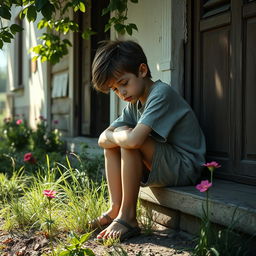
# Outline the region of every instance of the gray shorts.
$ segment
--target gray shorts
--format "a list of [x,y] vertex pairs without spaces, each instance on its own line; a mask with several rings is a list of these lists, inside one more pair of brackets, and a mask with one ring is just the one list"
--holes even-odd
[[196,170],[191,160],[184,156],[176,150],[175,150],[173,146],[169,144],[156,142],[156,146],[152,161],[152,170],[150,171],[145,169],[143,174],[143,178],[141,182],[141,186],[143,187],[147,186],[154,187],[177,186],[194,185],[198,179],[200,175],[198,170]]

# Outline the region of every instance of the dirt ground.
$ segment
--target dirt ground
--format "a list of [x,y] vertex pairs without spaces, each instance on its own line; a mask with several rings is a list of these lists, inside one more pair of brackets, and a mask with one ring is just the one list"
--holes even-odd
[[[194,245],[191,236],[183,232],[179,232],[161,227],[157,227],[150,235],[143,234],[137,237],[132,238],[120,244],[116,244],[114,247],[110,246],[102,245],[94,241],[93,237],[83,245],[86,247],[92,249],[95,254],[100,256],[107,255],[107,252],[114,253],[110,255],[122,255],[113,252],[120,250],[120,245],[127,253],[127,255],[142,256],[173,256],[171,255],[180,256],[186,256],[191,255],[191,249]],[[16,232],[11,234],[0,230],[0,256],[38,256],[50,252],[49,243],[43,233],[26,234],[26,235]]]

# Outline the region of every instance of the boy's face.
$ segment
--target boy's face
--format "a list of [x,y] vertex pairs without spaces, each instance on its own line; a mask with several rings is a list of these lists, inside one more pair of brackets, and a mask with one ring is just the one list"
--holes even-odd
[[[143,78],[147,75],[147,70],[145,73],[144,67],[140,66],[139,72],[138,76],[132,73],[124,73],[119,77],[116,79],[112,79],[109,84],[109,86],[115,93],[119,98],[123,100],[128,102],[135,103],[139,100],[144,103],[144,98],[145,94],[146,84]],[[142,64],[140,65],[144,65],[146,64]]]

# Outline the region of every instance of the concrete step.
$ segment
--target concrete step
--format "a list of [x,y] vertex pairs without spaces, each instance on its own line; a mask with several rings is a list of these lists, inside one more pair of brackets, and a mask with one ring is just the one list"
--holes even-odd
[[67,142],[67,148],[72,152],[81,153],[84,149],[84,147],[88,146],[88,148],[86,150],[87,153],[91,155],[96,155],[103,154],[103,150],[98,145],[98,138],[80,137],[66,137],[62,139]]
[[[233,222],[235,229],[247,234],[256,234],[256,186],[245,185],[223,180],[214,180],[213,186],[209,191],[209,217],[212,222],[224,226],[228,226]],[[144,200],[155,204],[157,212],[157,207],[161,207],[158,209],[170,209],[169,213],[171,213],[173,221],[181,221],[181,216],[184,220],[184,215],[199,217],[203,216],[202,204],[205,208],[206,197],[206,193],[201,193],[193,186],[185,186],[183,187],[149,188],[141,188],[139,197]],[[172,223],[171,225],[175,227],[179,226],[182,224]],[[178,218],[177,212],[181,213]],[[190,222],[192,225],[193,221]]]

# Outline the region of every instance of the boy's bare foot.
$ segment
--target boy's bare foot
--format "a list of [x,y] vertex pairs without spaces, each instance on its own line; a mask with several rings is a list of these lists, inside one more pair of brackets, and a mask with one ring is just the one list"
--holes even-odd
[[100,216],[90,222],[89,223],[89,227],[92,229],[98,229],[98,228],[102,230],[106,228],[109,224],[111,224],[114,218],[117,217],[118,211],[111,209],[104,213]]
[[98,234],[97,239],[98,241],[103,240],[111,238],[114,239],[120,239],[120,241],[122,241],[129,238],[133,236],[139,235],[141,230],[140,229],[138,226],[138,225],[137,221],[133,221],[133,223],[129,223],[121,219],[114,219],[112,223],[106,228],[101,232]]
[[97,218],[90,222],[89,221],[89,226],[91,229],[95,229],[99,228],[103,229],[108,225],[112,223],[113,219],[106,213],[103,214]]

